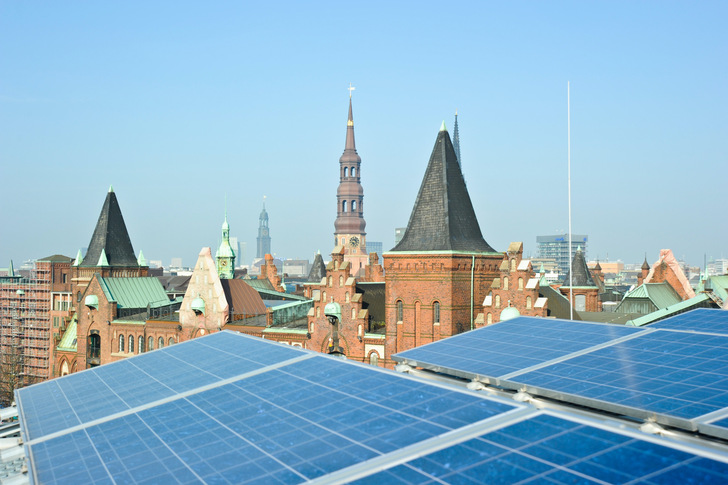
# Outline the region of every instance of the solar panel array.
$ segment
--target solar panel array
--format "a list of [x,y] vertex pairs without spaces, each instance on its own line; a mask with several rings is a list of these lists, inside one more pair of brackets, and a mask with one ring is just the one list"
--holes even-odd
[[[396,361],[461,377],[481,380],[507,389],[524,390],[530,393],[642,419],[654,419],[659,423],[728,438],[728,430],[719,419],[728,416],[728,335],[705,333],[696,329],[712,329],[726,321],[727,311],[703,309],[661,321],[659,327],[642,327],[636,332],[628,332],[629,327],[523,317],[457,336],[461,347],[469,345],[474,349],[464,358],[458,357],[448,339],[394,355]],[[518,369],[497,364],[498,358],[510,351],[514,354],[511,360]],[[532,355],[521,356],[521,352],[533,348]],[[615,329],[627,331],[626,335],[612,334]],[[575,336],[586,336],[574,347]],[[543,338],[544,333],[562,334]]]
[[708,333],[715,333],[728,335],[728,312],[713,309],[701,308],[689,312],[683,313],[667,319],[659,321],[649,325],[649,328],[657,328]]
[[[223,332],[19,390],[17,400],[32,483],[298,483],[308,481],[331,483],[357,480],[426,482],[435,479],[465,483],[508,482],[539,480],[554,483],[595,480],[678,480],[684,476],[718,480],[728,476],[728,461],[682,444],[679,452],[674,443],[584,418],[488,396],[230,332]],[[616,464],[639,453],[639,466],[626,471]]]

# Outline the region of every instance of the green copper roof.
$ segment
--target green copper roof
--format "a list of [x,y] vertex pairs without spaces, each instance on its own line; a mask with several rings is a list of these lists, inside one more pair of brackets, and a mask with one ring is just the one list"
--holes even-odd
[[446,133],[447,129],[445,123],[445,121],[443,120],[439,131],[443,132],[444,130]]
[[77,352],[77,314],[74,313],[72,319],[62,337],[57,347],[57,350],[64,351]]
[[102,248],[100,256],[98,261],[97,266],[103,267],[104,266],[109,266],[108,260],[104,248]]
[[108,301],[113,301],[117,303],[118,308],[145,308],[149,305],[153,308],[170,304],[170,301],[158,278],[152,277],[111,278],[99,278],[100,284]]
[[83,259],[82,253],[80,249],[79,249],[75,260],[73,264],[73,266],[78,266],[82,263]]
[[645,283],[635,288],[625,296],[623,301],[628,299],[639,298],[649,299],[658,309],[666,308],[682,301],[680,297],[671,286],[666,282],[661,283]]
[[14,271],[13,262],[11,259],[10,262],[7,273],[8,278],[9,277],[14,277],[15,275]]
[[139,266],[147,266],[147,263],[142,251],[140,250],[138,261]]
[[109,189],[109,193],[113,193],[114,192],[113,187],[113,185],[110,185]]

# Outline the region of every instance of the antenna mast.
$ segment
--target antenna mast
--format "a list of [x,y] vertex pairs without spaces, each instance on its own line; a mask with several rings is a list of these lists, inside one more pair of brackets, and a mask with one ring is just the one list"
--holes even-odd
[[568,178],[568,235],[569,269],[569,290],[570,312],[570,320],[573,320],[573,309],[574,305],[573,298],[573,294],[572,247],[572,225],[571,202],[571,174],[570,151],[570,82],[567,81],[567,130]]

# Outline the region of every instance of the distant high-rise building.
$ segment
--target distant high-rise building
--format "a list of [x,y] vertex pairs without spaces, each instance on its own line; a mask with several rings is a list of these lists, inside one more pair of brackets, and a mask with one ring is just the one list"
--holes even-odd
[[379,242],[369,241],[367,243],[367,250],[369,254],[374,253],[376,253],[381,256],[382,255],[383,247],[383,242]]
[[559,274],[564,275],[568,273],[569,267],[569,263],[574,257],[580,247],[584,258],[587,259],[587,251],[588,235],[582,235],[572,234],[572,251],[569,255],[569,238],[568,234],[561,234],[559,235],[553,235],[537,236],[537,242],[539,258],[549,258],[555,260],[557,265]]
[[406,231],[406,227],[401,227],[399,228],[395,228],[394,237],[395,241],[394,245],[397,246],[402,239],[403,238]]
[[339,160],[340,182],[337,191],[337,216],[335,222],[335,245],[344,247],[344,260],[351,262],[355,272],[368,263],[365,226],[366,222],[363,216],[363,188],[361,184],[361,158],[358,154],[355,146],[354,127],[351,97],[350,95],[346,136],[345,149]]
[[[243,266],[247,264],[247,242],[243,241],[239,241],[237,245],[238,251],[238,255],[237,262],[238,266]],[[237,238],[236,239],[237,242]]]
[[263,259],[265,255],[271,253],[271,238],[269,234],[269,219],[268,214],[265,208],[265,203],[264,201],[262,210],[259,217],[259,224],[257,242],[257,247],[256,258]]
[[173,268],[181,268],[182,266],[182,258],[178,257],[172,257],[171,260],[170,267]]

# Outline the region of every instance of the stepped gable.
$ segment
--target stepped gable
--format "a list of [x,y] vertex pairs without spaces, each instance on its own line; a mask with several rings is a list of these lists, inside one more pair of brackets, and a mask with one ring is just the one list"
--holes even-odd
[[483,238],[451,140],[443,122],[435,143],[404,237],[391,251],[455,251],[496,252]]
[[573,284],[573,287],[598,287],[598,286],[593,279],[591,273],[588,269],[584,255],[580,247],[575,254],[572,261],[573,281],[574,282],[570,283],[570,275],[568,272],[562,282],[562,287],[568,287]]
[[101,256],[104,252],[109,266],[138,266],[138,262],[133,249],[116,196],[111,186],[105,200],[88,248],[86,255],[80,266],[85,267],[94,267],[98,265]]

